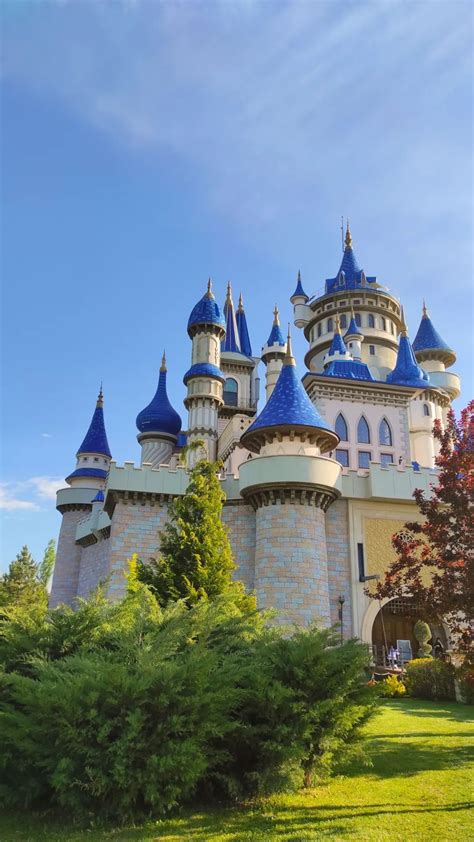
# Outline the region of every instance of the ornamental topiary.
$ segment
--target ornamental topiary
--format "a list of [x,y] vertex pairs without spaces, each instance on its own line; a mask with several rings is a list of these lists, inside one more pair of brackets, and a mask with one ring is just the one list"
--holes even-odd
[[414,632],[416,638],[420,645],[417,654],[417,658],[427,658],[431,657],[432,648],[428,643],[432,636],[432,632],[428,624],[424,621],[418,620],[415,625]]

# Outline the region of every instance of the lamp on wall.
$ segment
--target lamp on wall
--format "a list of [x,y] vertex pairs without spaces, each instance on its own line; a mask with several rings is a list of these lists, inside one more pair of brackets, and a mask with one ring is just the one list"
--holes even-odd
[[341,646],[343,645],[344,639],[343,616],[343,608],[345,601],[345,596],[341,594],[338,599],[339,603],[339,612],[340,628],[341,642]]

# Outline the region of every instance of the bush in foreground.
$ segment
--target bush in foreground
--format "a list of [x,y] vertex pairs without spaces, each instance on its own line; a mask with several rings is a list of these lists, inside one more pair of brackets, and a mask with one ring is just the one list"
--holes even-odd
[[430,700],[455,700],[454,677],[454,668],[449,664],[439,659],[421,658],[409,662],[406,667],[406,685],[407,691],[411,696]]

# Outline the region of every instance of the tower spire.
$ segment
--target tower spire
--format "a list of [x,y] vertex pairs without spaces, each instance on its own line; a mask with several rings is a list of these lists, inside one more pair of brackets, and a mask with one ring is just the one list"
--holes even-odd
[[160,370],[160,372],[167,372],[167,366],[165,349],[163,352]]
[[422,315],[422,319],[423,317],[425,319],[429,317],[428,311],[426,306],[425,299],[423,299]]
[[214,296],[212,286],[212,281],[210,276],[208,279],[207,289],[207,293],[205,294],[205,298],[210,299],[214,299]]
[[350,230],[349,221],[349,219],[347,219],[346,233],[345,238],[345,248],[352,249],[352,238]]
[[280,325],[279,312],[277,304],[275,304],[275,307],[273,313],[274,317],[273,324],[274,326],[278,326]]
[[104,403],[103,390],[103,385],[101,380],[99,392],[96,405],[97,408],[103,408]]
[[237,311],[238,313],[242,313],[244,312],[243,297],[241,291],[239,295],[238,307]]
[[295,366],[296,364],[292,351],[291,333],[290,324],[288,322],[288,329],[286,349],[286,353],[283,362],[283,366]]

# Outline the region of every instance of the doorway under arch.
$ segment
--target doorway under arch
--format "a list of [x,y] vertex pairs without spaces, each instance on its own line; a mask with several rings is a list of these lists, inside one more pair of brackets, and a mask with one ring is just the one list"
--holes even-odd
[[[376,664],[387,665],[388,661],[388,652],[392,648],[397,649],[397,640],[410,641],[411,651],[415,657],[420,646],[415,636],[414,629],[417,620],[427,620],[413,598],[405,598],[395,598],[388,601],[378,610],[373,622],[371,642],[374,660]],[[448,645],[446,633],[441,620],[427,621],[432,633],[430,644],[434,648],[433,654],[441,654],[447,651]]]

